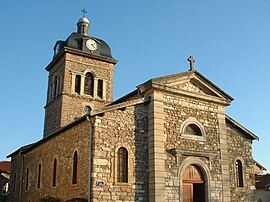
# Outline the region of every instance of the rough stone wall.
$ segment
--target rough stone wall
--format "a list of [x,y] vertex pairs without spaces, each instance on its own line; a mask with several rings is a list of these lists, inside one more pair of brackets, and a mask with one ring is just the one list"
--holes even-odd
[[[177,148],[189,152],[211,152],[215,156],[211,159],[198,156],[198,158],[205,162],[211,171],[211,191],[210,196],[213,201],[222,201],[222,192],[221,171],[219,145],[219,139],[220,137],[218,132],[219,128],[217,115],[218,111],[218,106],[213,103],[209,103],[205,102],[173,95],[165,94],[164,97],[165,125],[164,133],[166,137],[166,150]],[[184,159],[188,157],[188,155],[181,155],[181,159],[177,166],[175,156],[166,153],[165,167],[166,171],[165,184],[167,193],[166,198],[167,201],[175,200],[179,200],[179,184],[180,180],[178,175],[179,173],[179,166]],[[180,125],[190,117],[195,117],[203,126],[206,134],[204,140],[191,139],[181,136],[180,131]]]
[[[148,201],[148,152],[147,121],[147,105],[143,104],[138,104],[140,105],[131,106],[124,108],[107,112],[102,116],[96,117],[94,129],[93,160],[93,175],[92,184],[93,190],[92,194],[94,201],[118,201],[116,200],[125,201]],[[117,150],[123,146],[128,150],[128,183],[119,183],[116,178],[117,168]]]
[[[96,60],[80,56],[67,53],[66,56],[66,64],[64,78],[63,98],[62,107],[61,122],[61,126],[64,126],[73,121],[77,118],[82,116],[83,114],[84,107],[88,105],[93,109],[97,109],[102,107],[112,101],[113,92],[112,91],[113,85],[113,81],[114,65],[112,64]],[[106,99],[104,100],[97,98],[93,98],[87,95],[79,95],[72,92],[72,74],[83,74],[86,70],[94,73],[96,78],[100,78],[101,79],[106,80]],[[84,85],[80,87],[84,90]]]
[[60,128],[61,124],[61,120],[62,104],[62,95],[60,95],[52,101],[46,106],[45,111],[44,131],[44,136],[46,136],[54,132]]
[[[24,162],[22,192],[22,201],[39,201],[39,199],[46,196],[50,196],[61,199],[63,201],[73,198],[87,198],[88,190],[88,176],[89,164],[88,155],[89,157],[88,143],[89,131],[90,125],[88,121],[85,121],[67,130],[53,138],[48,140],[37,147],[27,152],[24,157]],[[74,185],[72,182],[72,170],[73,154],[76,150],[78,153],[78,183]],[[21,172],[20,174],[22,159],[15,155],[12,159],[12,175],[14,171],[17,173],[17,182],[22,181],[20,180]],[[52,187],[53,162],[55,157],[57,161],[56,187]],[[19,201],[18,197],[19,197],[20,184],[18,183],[16,187],[16,192],[11,192],[12,201]],[[41,185],[40,189],[37,188],[38,168],[39,163],[41,163]],[[29,170],[29,186],[28,190],[25,189],[26,183],[25,185],[26,180],[25,176],[27,167]]]
[[[55,131],[60,128],[61,124],[62,103],[62,95],[61,93],[63,88],[63,84],[64,68],[65,64],[61,59],[50,72],[48,78],[48,79],[47,100],[45,108],[45,112],[44,129],[44,136],[45,136]],[[54,77],[57,75],[61,77],[60,87],[60,91],[58,95],[54,98],[51,98],[51,100],[49,100],[49,86],[51,86],[54,81]]]
[[[83,111],[85,106],[89,106],[93,109],[97,109],[102,107],[111,102],[113,98],[113,87],[114,65],[110,63],[104,62],[98,60],[80,56],[68,53],[66,53],[62,60],[56,64],[50,72],[48,83],[50,84],[53,80],[54,76],[57,74],[61,75],[61,94],[60,94],[45,106],[45,123],[44,132],[45,136],[68,124],[72,122],[79,117],[83,116]],[[85,71],[89,71],[95,73],[95,78],[104,80],[104,86],[105,98],[101,99],[97,97],[93,98],[92,96],[86,95],[80,95],[76,93],[72,92],[74,83],[72,83],[72,75],[78,74],[80,75],[84,75]],[[82,90],[84,89],[84,86],[81,86]]]
[[[22,179],[22,158],[20,155],[16,154],[11,159],[11,168],[10,185],[10,191],[9,198],[10,196],[10,201],[19,201],[18,198],[20,194],[20,190]],[[15,178],[16,176],[16,180]]]
[[[254,165],[252,155],[252,141],[246,137],[247,136],[229,123],[227,123],[228,131],[227,129],[228,139],[228,146],[229,144],[228,150],[230,158],[230,180],[232,197],[232,201],[256,201],[254,193],[255,185],[255,176],[253,168]],[[238,158],[242,161],[244,181],[244,187],[237,187],[236,183],[235,168],[235,162]]]
[[110,63],[105,62],[94,59],[83,57],[78,55],[74,55],[67,53],[66,58],[66,67],[65,76],[66,81],[64,85],[64,92],[69,93],[70,93],[71,85],[71,75],[69,71],[74,71],[79,73],[83,73],[86,70],[92,71],[95,75],[98,78],[103,79],[107,81],[106,98],[106,100],[109,104],[113,99],[113,92],[114,72],[114,65]]

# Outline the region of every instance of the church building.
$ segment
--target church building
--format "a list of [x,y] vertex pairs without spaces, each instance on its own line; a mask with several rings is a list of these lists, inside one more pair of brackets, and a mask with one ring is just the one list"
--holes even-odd
[[112,55],[109,45],[104,41],[89,34],[90,21],[84,16],[77,22],[77,32],[72,33],[66,40],[57,41],[54,47],[54,57],[46,68],[48,79],[47,101],[45,107],[45,118],[43,138],[35,143],[24,146],[11,154],[11,168],[10,201],[15,202],[35,202],[48,197],[52,197],[61,201],[69,201],[76,198],[87,201],[156,201],[206,202],[255,201],[255,179],[253,167],[254,163],[252,155],[252,140],[259,140],[256,135],[225,113],[225,109],[234,99],[196,70],[193,56],[188,57],[190,67],[188,71],[151,79],[137,86],[136,89],[116,100],[113,101],[114,67],[118,62]]

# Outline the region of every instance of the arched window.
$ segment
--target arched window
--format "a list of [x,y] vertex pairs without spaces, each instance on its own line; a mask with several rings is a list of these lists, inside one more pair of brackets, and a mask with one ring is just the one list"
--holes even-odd
[[73,157],[73,165],[72,180],[72,184],[77,184],[77,172],[78,160],[78,156],[77,151],[75,151]]
[[79,94],[80,94],[81,86],[81,76],[80,75],[76,75],[75,78],[75,92]]
[[41,188],[40,187],[41,181],[41,164],[39,164],[38,167],[38,172],[37,185],[37,189]]
[[236,183],[237,187],[242,187],[244,186],[243,179],[243,170],[242,163],[239,159],[238,160],[237,159],[235,164],[236,174]]
[[189,124],[185,129],[185,134],[189,135],[202,136],[202,132],[200,128],[195,124]]
[[57,166],[57,160],[55,157],[53,164],[53,171],[52,186],[55,187],[56,185],[56,180]]
[[94,95],[94,77],[92,73],[88,72],[87,74],[86,72],[85,79],[84,93],[92,96]]
[[98,81],[98,85],[97,92],[98,97],[102,99],[103,97],[103,80],[99,79]]
[[120,148],[119,149],[117,155],[118,156],[117,169],[117,181],[119,182],[123,182],[127,183],[128,181],[128,152],[126,148],[122,147]]

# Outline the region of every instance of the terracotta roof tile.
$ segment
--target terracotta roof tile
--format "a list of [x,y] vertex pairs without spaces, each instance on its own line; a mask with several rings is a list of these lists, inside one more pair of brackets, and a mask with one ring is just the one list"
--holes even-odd
[[11,165],[9,161],[1,161],[0,164],[0,171],[3,171],[9,173],[10,171],[10,169]]

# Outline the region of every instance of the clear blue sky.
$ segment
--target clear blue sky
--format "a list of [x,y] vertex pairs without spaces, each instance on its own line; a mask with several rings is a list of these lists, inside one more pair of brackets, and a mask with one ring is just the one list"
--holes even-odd
[[119,60],[115,70],[115,82],[114,97],[117,98],[134,89],[139,84],[152,77],[184,71],[188,70],[186,59],[189,55],[195,55],[197,70],[203,74],[235,99],[231,106],[227,107],[227,113],[260,137],[260,141],[255,141],[253,145],[254,158],[270,170],[270,117],[270,93],[269,89],[270,67],[269,61],[270,57],[270,6],[269,1],[222,0],[218,1],[150,0],[116,0],[112,1],[106,0],[45,0],[38,1],[34,0],[20,1],[0,1],[0,66],[1,70],[0,89],[0,160],[4,160],[6,155],[23,145],[39,140],[43,135],[44,110],[47,82],[47,74],[44,69],[51,60],[53,55],[52,49],[56,41],[60,39],[66,39],[71,32],[76,31],[76,22],[81,16],[80,10],[85,7],[88,11],[87,15],[91,22],[90,34],[103,39],[110,45],[114,57]]

